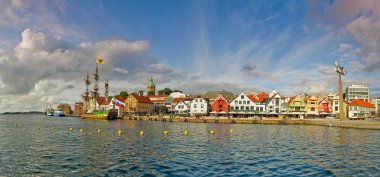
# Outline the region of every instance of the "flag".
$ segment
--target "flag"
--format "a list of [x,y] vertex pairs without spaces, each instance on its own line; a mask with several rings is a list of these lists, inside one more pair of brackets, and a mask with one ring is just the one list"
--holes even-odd
[[97,57],[96,59],[96,63],[99,64],[104,64],[104,60],[100,58]]
[[126,105],[122,102],[116,99],[115,98],[114,104],[119,107],[124,108],[125,106]]

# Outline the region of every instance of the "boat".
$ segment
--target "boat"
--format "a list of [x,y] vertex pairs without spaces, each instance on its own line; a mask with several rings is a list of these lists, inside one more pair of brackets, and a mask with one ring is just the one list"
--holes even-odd
[[46,115],[49,116],[53,116],[54,114],[54,109],[52,108],[47,108],[46,111]]
[[118,118],[118,110],[116,109],[112,109],[108,110],[100,111],[95,111],[91,113],[86,113],[81,115],[82,118],[85,119],[89,119],[106,120],[114,120]]
[[64,117],[65,115],[65,113],[64,112],[60,110],[56,110],[55,112],[54,110],[54,117]]

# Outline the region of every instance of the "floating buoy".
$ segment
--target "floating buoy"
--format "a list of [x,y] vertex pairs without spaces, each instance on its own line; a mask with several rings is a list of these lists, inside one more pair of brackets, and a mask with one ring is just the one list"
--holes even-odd
[[187,136],[188,136],[188,131],[184,131],[184,135]]
[[233,133],[235,131],[232,129],[230,129],[230,133]]
[[55,131],[55,127],[52,127],[51,130],[54,131]]
[[72,128],[69,129],[71,133],[73,131],[75,130]]
[[214,135],[212,134],[214,134],[214,130],[210,130],[210,134]]
[[122,130],[118,130],[118,135],[121,136],[122,134]]
[[98,129],[97,132],[100,133],[101,133],[101,129]]
[[330,128],[332,125],[333,124],[329,124]]
[[37,129],[40,129],[42,127],[38,126],[37,125]]
[[164,133],[164,135],[168,135],[169,132],[166,130],[162,133]]
[[80,133],[84,133],[84,129],[80,129]]
[[144,135],[144,131],[140,131],[140,135]]

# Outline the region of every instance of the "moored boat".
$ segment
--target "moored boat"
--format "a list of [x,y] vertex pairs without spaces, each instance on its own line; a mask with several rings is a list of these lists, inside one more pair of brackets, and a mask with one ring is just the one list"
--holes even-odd
[[46,115],[49,116],[53,116],[54,114],[54,109],[50,108],[46,109]]
[[54,117],[64,117],[65,115],[65,113],[64,112],[60,110],[58,110],[54,111],[54,115],[53,113]]
[[81,115],[81,118],[85,119],[89,119],[106,120],[112,120],[117,119],[117,117],[118,113],[116,109],[109,109],[111,110],[100,111],[96,111],[92,113],[86,113]]

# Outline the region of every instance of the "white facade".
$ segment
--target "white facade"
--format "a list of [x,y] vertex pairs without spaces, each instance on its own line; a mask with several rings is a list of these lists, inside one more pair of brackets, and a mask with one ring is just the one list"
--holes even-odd
[[369,87],[366,85],[351,85],[347,87],[345,91],[345,96],[347,101],[350,102],[353,100],[363,100],[368,102],[369,100]]
[[189,103],[191,102],[188,101],[181,101],[177,103],[174,109],[176,112],[180,114],[185,113],[189,113],[190,111],[190,107]]
[[246,94],[242,93],[230,103],[230,111],[233,112],[253,112],[257,111],[260,112],[264,112],[265,110],[265,106],[264,104],[260,104],[254,101],[258,101],[251,98],[254,96],[249,96],[249,98]]
[[327,96],[332,100],[332,113],[335,114],[339,114],[339,94],[337,93],[332,93]]
[[190,114],[193,115],[206,115],[208,112],[208,103],[205,99],[201,98],[197,98],[193,99],[190,103]]
[[266,109],[268,114],[280,114],[285,110],[286,113],[286,106],[285,108],[281,108],[283,107],[282,104],[283,100],[282,102],[281,96],[277,93],[274,93],[270,98],[269,102],[266,105]]

